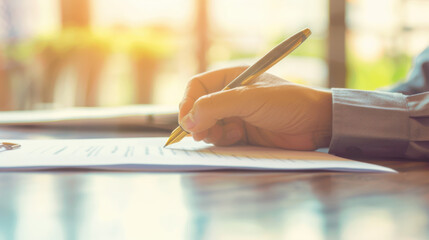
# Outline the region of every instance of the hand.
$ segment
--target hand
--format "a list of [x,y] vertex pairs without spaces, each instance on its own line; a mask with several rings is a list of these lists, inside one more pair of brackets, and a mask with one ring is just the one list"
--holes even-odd
[[245,67],[235,67],[209,72],[195,76],[188,84],[185,95],[180,105],[179,121],[182,128],[191,133],[196,141],[202,140],[217,145],[247,144],[298,150],[313,150],[320,147],[328,147],[331,138],[332,120],[332,96],[330,91],[319,90],[292,83],[268,73],[264,73],[248,85],[227,90],[219,91],[246,69]]

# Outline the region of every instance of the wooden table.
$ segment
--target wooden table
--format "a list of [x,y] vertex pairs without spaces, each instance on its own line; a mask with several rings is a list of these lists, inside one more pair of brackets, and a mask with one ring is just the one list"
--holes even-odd
[[[225,171],[185,173],[117,172],[72,170],[28,172],[0,172],[0,239],[193,239],[306,239],[390,239],[429,239],[429,163],[414,161],[365,160],[396,169],[399,174],[381,173],[355,173],[307,171],[301,172],[271,172]],[[168,132],[124,129],[80,129],[0,128],[0,137],[11,139],[131,137],[152,136],[167,136]]]

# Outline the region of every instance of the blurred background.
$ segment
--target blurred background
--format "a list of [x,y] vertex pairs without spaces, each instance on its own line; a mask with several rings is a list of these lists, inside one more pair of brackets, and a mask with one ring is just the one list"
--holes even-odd
[[403,80],[412,64],[412,58],[429,44],[429,1],[419,0],[303,0],[299,1],[287,0],[107,0],[0,0],[0,110],[13,110],[57,108],[79,106],[116,106],[130,104],[178,104],[181,98],[188,79],[197,73],[222,67],[252,63],[282,40],[307,27],[312,30],[313,35],[291,55],[274,67],[271,72],[291,81],[322,87],[346,87],[371,90]]

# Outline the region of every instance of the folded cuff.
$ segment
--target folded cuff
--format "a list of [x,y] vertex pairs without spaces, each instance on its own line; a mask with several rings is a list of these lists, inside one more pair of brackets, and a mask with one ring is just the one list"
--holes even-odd
[[332,139],[330,145],[330,153],[343,156],[353,156],[357,157],[364,156],[397,157],[404,157],[406,151],[409,143],[409,119],[405,95],[398,93],[344,89],[332,89],[333,101],[333,126]]

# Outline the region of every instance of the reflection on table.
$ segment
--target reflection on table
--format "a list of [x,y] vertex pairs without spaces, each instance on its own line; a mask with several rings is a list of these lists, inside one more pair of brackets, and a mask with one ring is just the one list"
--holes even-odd
[[[366,160],[398,170],[400,174],[378,173],[298,172],[263,172],[241,171],[165,173],[135,172],[116,172],[71,170],[30,172],[0,172],[0,239],[235,239],[417,239],[426,239],[429,235],[429,209],[428,205],[429,187],[429,164],[425,162],[404,161]],[[69,130],[0,129],[0,133],[23,138],[60,137],[73,138],[79,135],[79,130]],[[80,132],[82,137],[132,137],[138,135],[136,131],[91,131]],[[140,135],[166,135],[169,133],[141,131]]]

